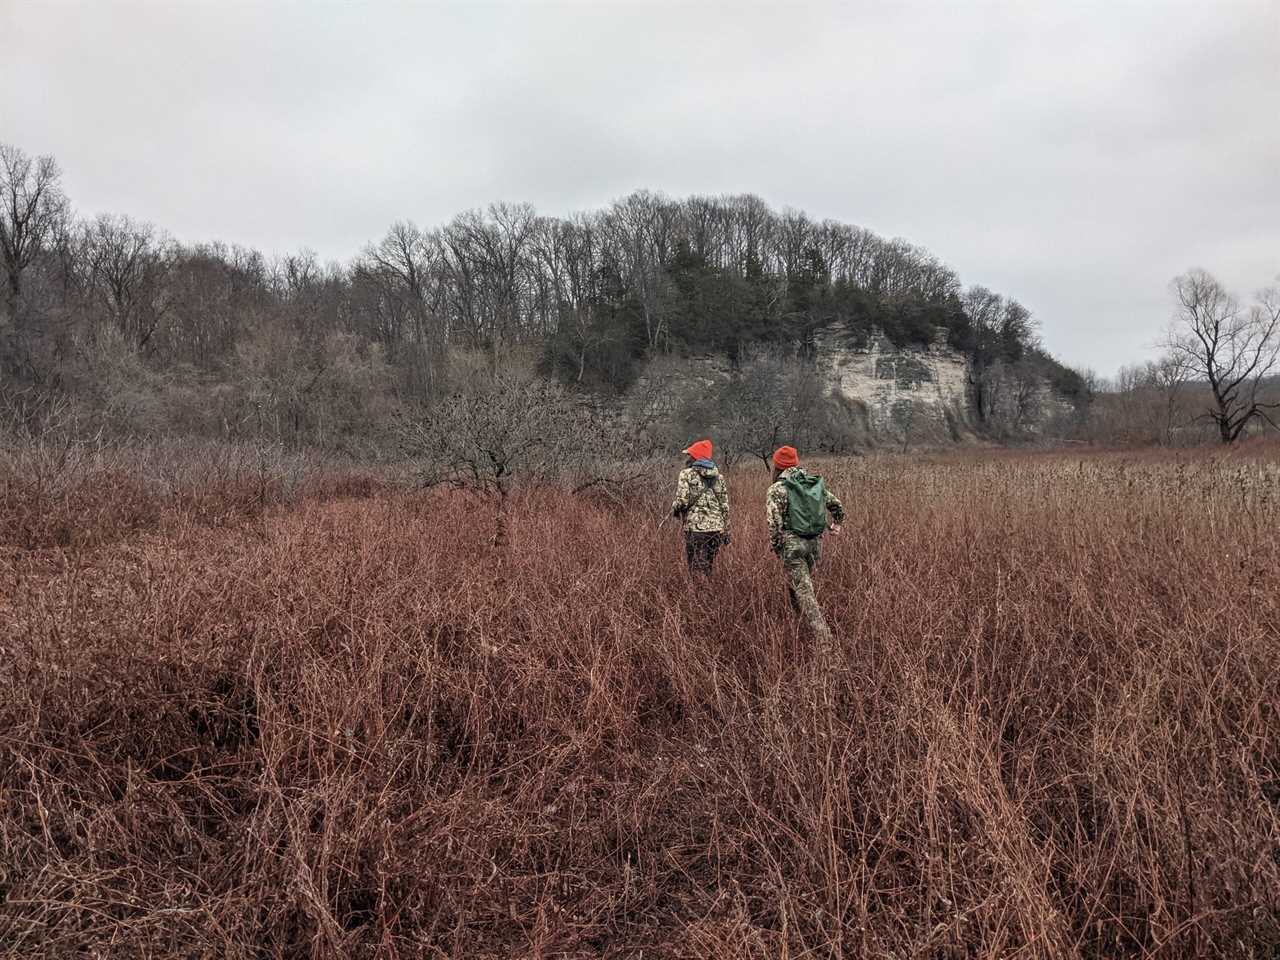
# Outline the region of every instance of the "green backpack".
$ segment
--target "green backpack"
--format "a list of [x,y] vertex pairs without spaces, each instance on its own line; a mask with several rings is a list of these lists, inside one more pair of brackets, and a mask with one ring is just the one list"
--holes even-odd
[[822,478],[817,475],[810,475],[797,469],[793,474],[784,477],[783,481],[788,497],[787,529],[801,537],[812,538],[820,535],[825,531],[827,524],[826,495]]

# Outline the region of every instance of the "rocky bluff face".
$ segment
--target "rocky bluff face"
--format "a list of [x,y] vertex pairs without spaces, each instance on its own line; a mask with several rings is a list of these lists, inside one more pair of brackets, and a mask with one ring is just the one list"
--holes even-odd
[[[835,433],[851,444],[904,447],[969,442],[981,439],[1013,441],[1066,435],[1076,416],[1075,407],[1054,392],[1035,364],[998,361],[979,369],[967,355],[944,344],[900,347],[878,334],[858,345],[839,327],[822,331],[814,341],[810,369],[817,377],[803,387],[822,404],[824,417],[837,419]],[[769,364],[768,355],[756,354],[735,369],[726,356],[714,354],[664,360],[662,376],[672,389],[664,390],[666,412],[675,416],[682,404],[697,408],[704,424],[707,417],[724,416],[727,422],[771,417],[775,406],[789,406],[794,400],[795,379],[783,374],[762,387],[759,363]],[[653,364],[637,385],[638,392],[655,389]],[[788,414],[775,415],[784,432]]]
[[883,337],[875,337],[863,348],[852,347],[838,334],[827,333],[815,343],[815,361],[831,394],[847,403],[865,408],[867,430],[873,438],[892,443],[912,444],[962,441],[980,436],[1004,441],[1065,435],[1077,412],[1070,402],[1056,394],[1035,364],[998,361],[979,369],[965,353],[937,343],[928,347],[897,347]]
[[830,392],[850,404],[865,407],[866,427],[874,437],[899,439],[904,432],[918,434],[917,441],[958,439],[975,428],[970,411],[970,363],[963,354],[945,347],[918,349],[896,347],[882,337],[875,338],[866,348],[857,349],[842,343],[838,337],[827,334],[816,343],[816,361]]

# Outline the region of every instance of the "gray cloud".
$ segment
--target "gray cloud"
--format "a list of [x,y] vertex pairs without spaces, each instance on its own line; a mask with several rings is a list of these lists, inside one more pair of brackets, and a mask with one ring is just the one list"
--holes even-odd
[[1280,2],[992,3],[698,5],[646,3],[454,5],[271,3],[46,3],[0,0],[0,33],[7,37],[0,69],[0,138],[60,158],[72,198],[82,213],[123,212],[154,221],[184,240],[226,239],[277,252],[305,246],[344,260],[400,217],[431,225],[494,200],[528,200],[552,215],[595,207],[642,186],[676,195],[751,191],[773,204],[852,222],[929,247],[963,276],[1021,299],[1040,318],[1045,344],[1065,361],[1107,371],[1146,355],[1169,315],[1168,281],[1190,265],[1202,265],[1245,294],[1280,273]]

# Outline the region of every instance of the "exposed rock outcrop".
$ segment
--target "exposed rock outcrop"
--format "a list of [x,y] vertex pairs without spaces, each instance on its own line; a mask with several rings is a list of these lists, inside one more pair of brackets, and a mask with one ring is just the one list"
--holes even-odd
[[[714,354],[663,358],[652,363],[633,390],[633,398],[646,397],[661,414],[674,414],[680,409],[704,424],[711,418],[730,420],[772,419],[786,429],[788,415],[795,417],[796,396],[803,391],[808,404],[822,408],[814,418],[826,423],[832,445],[922,446],[990,439],[1017,439],[1058,435],[1076,413],[1070,402],[1058,396],[1034,365],[1001,363],[977,370],[969,356],[942,343],[926,347],[898,347],[883,336],[874,336],[859,347],[839,328],[823,331],[814,342],[811,362],[806,365],[758,353],[735,369],[726,356]],[[717,405],[742,407],[735,411],[718,410]]]
[[875,338],[863,349],[848,347],[837,335],[828,335],[817,340],[815,361],[829,392],[849,405],[859,405],[865,409],[866,429],[873,438],[896,442],[938,442],[946,439],[959,440],[973,431],[970,382],[971,366],[965,355],[947,348],[907,349],[896,347],[883,338]]

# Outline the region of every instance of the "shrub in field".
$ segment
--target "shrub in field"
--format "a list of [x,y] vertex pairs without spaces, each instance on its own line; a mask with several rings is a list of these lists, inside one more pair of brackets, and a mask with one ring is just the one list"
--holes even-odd
[[1274,457],[1265,451],[1224,460],[1003,455],[990,459],[869,458],[821,464],[851,512],[844,537],[829,544],[816,580],[840,651],[820,666],[791,614],[762,523],[764,478],[751,469],[731,477],[742,523],[712,582],[687,579],[674,536],[653,526],[658,501],[594,501],[548,486],[512,491],[506,548],[494,550],[463,497],[447,489],[355,499],[303,498],[243,525],[201,526],[183,515],[147,534],[80,549],[0,557],[0,837],[0,949],[13,956],[426,957],[570,956],[1265,957],[1280,947],[1280,677],[1274,665],[1279,612]]
[[590,488],[624,495],[635,482],[653,478],[654,462],[645,462],[641,431],[635,424],[610,419],[551,382],[528,376],[480,373],[467,388],[401,421],[401,448],[417,464],[419,486],[426,488],[444,485],[466,493],[492,506],[494,547],[506,544],[509,500],[518,488],[567,479],[577,493]]

